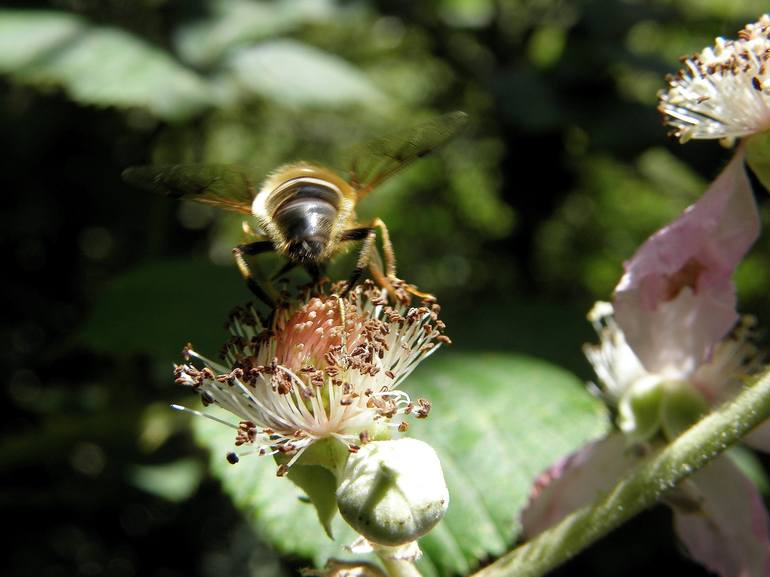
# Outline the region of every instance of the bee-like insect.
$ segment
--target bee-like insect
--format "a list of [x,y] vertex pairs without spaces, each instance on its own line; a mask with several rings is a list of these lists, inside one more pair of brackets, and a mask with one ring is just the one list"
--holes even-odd
[[272,303],[272,297],[253,278],[244,257],[274,250],[290,260],[280,273],[296,265],[302,265],[315,281],[319,279],[327,262],[340,251],[342,244],[351,241],[363,241],[357,261],[348,283],[347,290],[354,286],[370,263],[378,228],[381,233],[386,276],[372,266],[372,272],[383,285],[395,280],[395,258],[386,226],[378,217],[366,226],[356,222],[355,205],[385,180],[413,161],[426,155],[447,141],[466,123],[467,115],[462,112],[453,112],[411,128],[394,136],[382,138],[355,149],[348,178],[343,178],[333,171],[317,164],[301,161],[279,167],[268,176],[257,191],[245,171],[234,165],[198,165],[190,164],[131,167],[122,172],[124,179],[131,184],[176,198],[187,199],[251,215],[256,218],[256,240],[233,248],[235,259],[252,292],[265,302]]

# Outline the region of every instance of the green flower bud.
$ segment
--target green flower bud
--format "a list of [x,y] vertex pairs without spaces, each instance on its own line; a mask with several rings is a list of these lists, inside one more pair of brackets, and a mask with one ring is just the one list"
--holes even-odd
[[661,422],[660,411],[663,394],[663,386],[658,376],[648,375],[635,382],[624,395],[619,402],[618,427],[634,440],[641,442],[648,441],[659,432]]
[[428,444],[414,439],[404,438],[395,440],[369,442],[349,458],[337,489],[337,501],[340,512],[345,520],[364,537],[373,543],[391,546],[399,545],[413,541],[428,532],[441,520],[448,506],[449,496],[438,456]]
[[661,420],[664,433],[667,439],[671,440],[690,427],[709,411],[709,406],[704,396],[687,381],[667,381],[664,385],[664,393],[661,411]]

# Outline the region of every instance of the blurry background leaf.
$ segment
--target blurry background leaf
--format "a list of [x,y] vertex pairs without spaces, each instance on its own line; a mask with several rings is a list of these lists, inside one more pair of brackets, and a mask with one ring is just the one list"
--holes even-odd
[[[533,480],[550,465],[606,431],[608,420],[602,405],[585,391],[582,383],[568,372],[533,358],[496,354],[465,355],[445,353],[419,369],[408,381],[408,393],[430,399],[434,406],[428,420],[411,422],[410,435],[430,443],[439,453],[450,492],[450,507],[444,520],[420,542],[425,554],[420,566],[426,576],[464,574],[488,556],[501,553],[515,541],[519,531],[517,515],[526,502]],[[197,441],[212,451],[211,466],[236,504],[249,516],[258,532],[281,551],[308,557],[321,565],[329,556],[352,557],[342,548],[353,540],[353,533],[337,516],[332,524],[336,543],[327,538],[317,521],[314,509],[302,500],[299,490],[285,479],[276,478],[273,460],[253,456],[245,457],[234,467],[224,457],[233,447],[233,431],[207,419],[195,419]]]
[[37,60],[42,59],[57,51],[62,45],[73,40],[86,26],[85,22],[76,15],[63,12],[39,12],[4,10],[0,12],[0,71],[8,73],[32,64]]
[[335,8],[331,0],[284,0],[278,2],[235,0],[214,0],[207,3],[207,7],[210,13],[181,26],[175,33],[175,45],[183,59],[196,65],[203,66],[211,65],[223,56],[228,50],[248,43],[286,33],[308,22],[322,22],[335,16]]
[[204,469],[199,461],[192,459],[182,459],[171,463],[160,465],[153,465],[135,466],[130,473],[130,478],[133,485],[152,494],[170,501],[178,502],[187,499],[197,488],[203,477]]
[[678,159],[663,148],[652,148],[640,156],[633,166],[618,162],[610,157],[592,156],[580,165],[581,184],[541,227],[536,237],[536,246],[541,273],[554,287],[561,286],[565,293],[581,289],[608,298],[622,273],[622,262],[633,254],[642,239],[655,230],[663,223],[674,218],[705,191],[706,183]]
[[[192,260],[178,261],[169,260],[160,262],[146,262],[114,279],[97,300],[81,333],[81,338],[92,348],[117,354],[144,353],[168,367],[175,362],[181,362],[181,348],[188,342],[193,342],[197,348],[215,357],[227,334],[224,325],[228,314],[237,302],[250,300],[250,293],[234,267],[230,269]],[[126,306],[126,303],[141,303],[141,306]]]
[[8,44],[11,48],[0,57],[0,70],[10,73],[15,80],[41,85],[60,86],[75,100],[83,104],[129,108],[142,108],[164,120],[180,121],[198,112],[211,103],[210,92],[204,79],[174,60],[172,56],[129,33],[115,28],[90,26],[65,13],[8,11],[0,11],[0,48]]
[[239,83],[247,90],[289,106],[308,106],[337,107],[353,104],[370,107],[382,107],[386,102],[384,96],[361,71],[341,58],[300,42],[286,39],[265,42],[252,47],[239,50],[232,55],[230,65]]

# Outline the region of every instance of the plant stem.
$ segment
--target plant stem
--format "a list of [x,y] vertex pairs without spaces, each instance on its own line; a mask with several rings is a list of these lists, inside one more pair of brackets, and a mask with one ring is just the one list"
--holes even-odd
[[601,496],[592,504],[580,509],[532,540],[506,554],[492,564],[477,572],[473,577],[538,577],[569,559],[634,515],[652,505],[677,484],[703,467],[770,416],[770,368],[734,399],[704,418],[662,450],[638,466],[606,494]]
[[422,577],[422,576],[414,564],[410,561],[389,559],[384,556],[379,556],[384,566],[389,577]]

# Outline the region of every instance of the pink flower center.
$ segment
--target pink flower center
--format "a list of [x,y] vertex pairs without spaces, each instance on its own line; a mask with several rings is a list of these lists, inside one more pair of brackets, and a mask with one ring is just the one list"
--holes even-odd
[[678,296],[682,289],[687,287],[692,289],[694,293],[697,293],[697,286],[699,277],[702,272],[706,271],[706,267],[698,260],[692,256],[678,271],[670,275],[664,275],[665,287],[663,297],[663,301],[672,301]]
[[[275,355],[279,363],[296,373],[303,367],[310,365],[317,369],[323,369],[330,364],[327,356],[341,350],[342,340],[340,300],[333,298],[323,299],[316,297],[311,299],[291,316],[277,332]],[[346,353],[361,339],[356,328],[360,326],[360,316],[355,307],[347,306],[345,310],[346,326]]]

